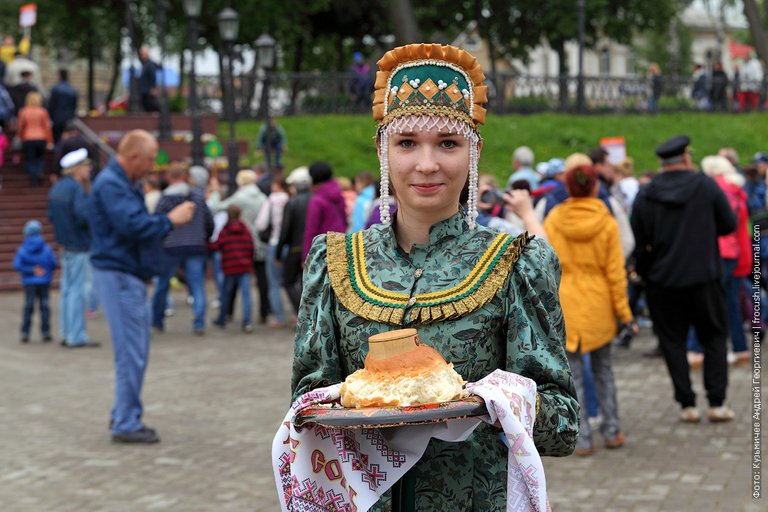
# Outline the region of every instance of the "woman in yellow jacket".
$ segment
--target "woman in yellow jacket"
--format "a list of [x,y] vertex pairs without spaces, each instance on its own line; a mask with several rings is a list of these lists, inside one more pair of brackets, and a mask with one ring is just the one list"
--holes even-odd
[[[617,332],[617,319],[624,324],[632,323],[632,314],[628,304],[625,265],[617,224],[603,201],[597,198],[599,185],[596,170],[591,166],[582,165],[569,170],[565,176],[566,187],[571,197],[553,209],[543,222],[546,233],[562,265],[562,278],[559,292],[566,328],[566,349],[580,403],[585,404],[582,371],[582,354],[590,352],[592,369],[603,416],[600,430],[607,448],[617,448],[623,445],[624,439],[619,423],[615,383],[611,366],[610,346]],[[587,418],[586,407],[581,406],[580,433],[575,454],[585,456],[596,452]]]

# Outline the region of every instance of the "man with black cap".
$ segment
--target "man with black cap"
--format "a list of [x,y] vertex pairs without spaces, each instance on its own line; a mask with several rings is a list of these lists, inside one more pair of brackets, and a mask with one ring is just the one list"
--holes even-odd
[[704,382],[709,403],[708,418],[711,422],[730,421],[735,415],[725,404],[727,381],[727,322],[724,290],[720,284],[721,268],[717,237],[734,231],[737,221],[725,195],[714,181],[696,169],[691,157],[689,136],[679,135],[656,147],[656,153],[661,160],[661,172],[639,192],[633,207],[632,225],[636,239],[635,257],[637,270],[647,283],[647,299],[655,331],[673,383],[676,399],[682,407],[680,419],[685,422],[698,422],[702,418],[696,407],[696,396],[692,390],[686,353],[686,338],[692,324],[705,351]]

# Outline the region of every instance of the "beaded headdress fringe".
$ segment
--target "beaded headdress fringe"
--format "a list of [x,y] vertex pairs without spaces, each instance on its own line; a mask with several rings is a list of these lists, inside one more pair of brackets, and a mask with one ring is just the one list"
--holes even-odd
[[396,133],[419,131],[429,131],[435,129],[442,133],[454,133],[461,136],[467,140],[470,146],[468,195],[466,220],[470,229],[474,229],[476,225],[477,211],[478,167],[479,154],[478,145],[480,138],[476,130],[467,123],[454,118],[430,115],[396,117],[387,124],[381,127],[379,137],[381,146],[380,169],[380,215],[382,223],[389,224],[391,220],[390,205],[390,188],[388,144],[389,136]]

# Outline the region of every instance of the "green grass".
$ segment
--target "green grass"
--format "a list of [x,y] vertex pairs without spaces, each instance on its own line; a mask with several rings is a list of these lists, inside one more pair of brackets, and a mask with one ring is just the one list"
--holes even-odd
[[[768,114],[750,114],[666,113],[655,116],[633,115],[578,116],[546,113],[526,116],[515,115],[501,116],[488,115],[488,125],[481,128],[484,144],[479,171],[494,174],[505,179],[511,173],[511,154],[519,145],[528,145],[534,150],[537,162],[554,157],[564,157],[576,151],[584,152],[597,145],[601,137],[622,136],[626,139],[628,156],[634,157],[636,172],[657,168],[657,161],[653,151],[657,144],[676,134],[685,133],[691,136],[695,160],[716,153],[719,148],[729,146],[737,148],[743,163],[747,163],[755,152],[768,150]],[[350,177],[361,171],[378,172],[378,164],[373,139],[375,124],[369,116],[328,115],[324,116],[286,117],[279,121],[286,131],[288,138],[288,148],[283,160],[287,170],[319,160],[326,160],[333,166],[337,175]],[[249,121],[237,124],[237,138],[249,140],[251,149],[255,147],[254,140],[261,122]],[[226,135],[226,123],[221,123],[220,136]],[[257,159],[252,155],[245,163],[254,163]]]

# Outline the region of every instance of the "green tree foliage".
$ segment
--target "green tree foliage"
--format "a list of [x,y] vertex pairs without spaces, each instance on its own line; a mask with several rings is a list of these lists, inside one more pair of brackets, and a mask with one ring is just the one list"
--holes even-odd
[[[647,31],[642,41],[635,45],[637,53],[645,63],[656,62],[660,67],[663,75],[686,75],[692,68],[691,50],[693,39],[692,30],[681,22],[679,18],[674,18],[670,26],[665,31]],[[670,44],[671,39],[676,42],[674,46]],[[671,31],[674,31],[674,37],[670,36]]]

